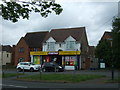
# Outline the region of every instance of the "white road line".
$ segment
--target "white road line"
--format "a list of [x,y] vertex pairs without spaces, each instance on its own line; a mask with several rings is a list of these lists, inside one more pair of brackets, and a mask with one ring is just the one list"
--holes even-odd
[[26,86],[22,86],[10,85],[0,84],[2,86],[8,86],[13,87],[24,88],[28,88]]

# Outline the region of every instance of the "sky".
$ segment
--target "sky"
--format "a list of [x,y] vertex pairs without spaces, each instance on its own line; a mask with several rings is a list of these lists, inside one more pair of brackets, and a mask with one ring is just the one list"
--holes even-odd
[[108,1],[104,1],[100,2],[99,0],[93,2],[93,1],[88,2],[84,2],[77,0],[78,1],[74,0],[59,0],[55,1],[57,2],[62,6],[63,10],[63,12],[59,15],[55,15],[55,13],[49,14],[50,15],[46,18],[41,17],[40,14],[36,13],[31,13],[30,16],[29,20],[23,19],[19,19],[19,21],[15,23],[13,23],[10,21],[4,20],[0,15],[0,44],[5,45],[16,45],[22,36],[23,38],[27,32],[33,32],[46,31],[50,31],[51,29],[66,28],[85,27],[86,29],[87,36],[88,42],[90,46],[96,46],[101,38],[105,31],[111,31],[112,27],[112,23],[113,17],[118,15],[118,2],[114,1],[114,0],[110,2]]

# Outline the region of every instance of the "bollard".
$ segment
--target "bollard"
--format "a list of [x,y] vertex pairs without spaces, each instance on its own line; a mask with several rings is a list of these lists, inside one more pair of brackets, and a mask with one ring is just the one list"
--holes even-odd
[[4,78],[5,74],[4,75],[4,70],[2,73],[2,77]]
[[24,66],[23,68],[23,75],[24,73]]
[[42,70],[43,69],[39,68],[40,76],[40,81],[42,77]]
[[17,73],[16,77],[18,80],[19,76],[19,71],[17,69]]
[[55,75],[56,73],[56,66],[55,68]]

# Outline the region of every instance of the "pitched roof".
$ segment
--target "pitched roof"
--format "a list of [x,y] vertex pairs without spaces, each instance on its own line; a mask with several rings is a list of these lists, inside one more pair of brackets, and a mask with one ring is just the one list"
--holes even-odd
[[112,33],[110,32],[105,31],[101,39],[101,40],[104,39],[108,39],[106,40],[111,39],[112,39]]
[[85,31],[85,27],[79,27],[77,28],[71,28],[57,29],[53,29],[50,31],[51,32],[47,34],[43,42],[45,42],[51,37],[57,41],[55,42],[62,42],[68,38],[70,36],[71,36],[75,39],[77,40],[75,41],[80,41],[83,33]]
[[9,45],[4,45],[6,46],[2,46],[2,51],[11,52],[12,52],[12,47]]
[[42,43],[45,37],[48,32],[49,31],[43,31],[45,32],[41,31],[43,32],[37,32],[27,33],[24,38],[24,39],[29,47],[33,48],[37,48],[42,47]]

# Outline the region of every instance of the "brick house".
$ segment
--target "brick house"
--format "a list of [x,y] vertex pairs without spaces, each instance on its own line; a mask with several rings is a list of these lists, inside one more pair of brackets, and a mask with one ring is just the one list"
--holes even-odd
[[103,39],[108,40],[112,40],[112,37],[111,32],[109,32],[105,31],[101,39],[102,40]]
[[14,46],[15,50],[13,51],[15,52],[14,55],[14,65],[16,66],[18,62],[23,61],[31,61],[30,55],[30,51],[41,51],[42,49],[42,43],[44,39],[44,38],[48,32],[49,31],[45,31],[43,32],[38,32],[28,33],[23,37],[20,39],[16,46]]
[[[112,32],[105,31],[103,35],[99,41],[105,41],[110,42],[108,43],[112,45]],[[105,61],[102,57],[102,55],[99,59],[99,68],[104,68],[108,67],[107,63]],[[108,51],[108,50],[107,49],[107,51]],[[110,51],[111,51],[111,50],[110,49]]]
[[88,52],[89,56],[88,55],[89,62],[85,62],[88,63],[89,63],[89,67],[85,68],[88,69],[89,69],[93,70],[98,69],[99,63],[97,58],[95,58],[95,46],[89,46],[89,54]]

